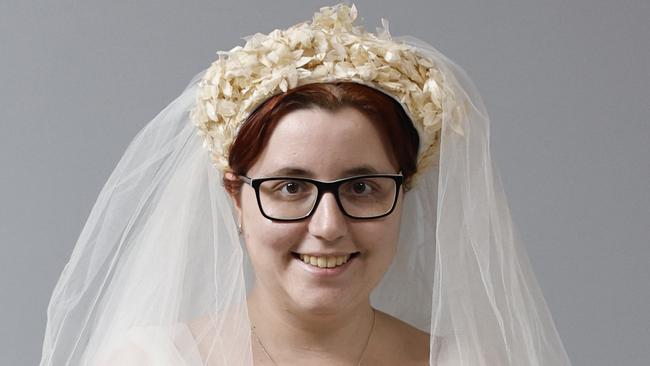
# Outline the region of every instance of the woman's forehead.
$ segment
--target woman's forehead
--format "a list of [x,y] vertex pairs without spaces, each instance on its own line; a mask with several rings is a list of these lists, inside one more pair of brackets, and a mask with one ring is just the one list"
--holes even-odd
[[383,173],[392,172],[394,168],[387,152],[391,150],[384,142],[379,132],[367,117],[354,108],[346,108],[333,112],[320,109],[303,109],[294,111],[284,116],[278,123],[254,167],[258,171],[266,175],[280,171],[312,176],[327,175],[347,175],[352,172],[370,172],[375,171]]

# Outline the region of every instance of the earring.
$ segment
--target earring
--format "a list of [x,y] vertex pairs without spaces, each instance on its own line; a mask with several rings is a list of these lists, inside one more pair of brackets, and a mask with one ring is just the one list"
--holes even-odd
[[238,233],[241,234],[243,233],[241,222],[239,223],[238,224]]

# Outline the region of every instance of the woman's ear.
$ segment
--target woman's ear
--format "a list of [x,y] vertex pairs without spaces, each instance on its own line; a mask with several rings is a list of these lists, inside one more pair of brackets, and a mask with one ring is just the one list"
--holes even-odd
[[224,172],[224,178],[231,184],[226,184],[226,190],[231,201],[237,212],[238,218],[239,219],[238,223],[241,223],[242,216],[241,203],[241,184],[238,178],[234,172],[230,171]]

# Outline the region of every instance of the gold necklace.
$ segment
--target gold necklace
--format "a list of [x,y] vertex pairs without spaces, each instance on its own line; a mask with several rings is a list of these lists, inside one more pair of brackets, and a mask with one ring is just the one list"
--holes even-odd
[[[356,365],[356,366],[360,366],[364,355],[374,330],[376,319],[376,311],[373,307],[373,320],[370,332],[367,339],[360,357]],[[270,355],[254,330],[255,326],[251,326],[251,331],[255,337],[262,348],[267,357],[273,364],[277,366],[277,364]]]

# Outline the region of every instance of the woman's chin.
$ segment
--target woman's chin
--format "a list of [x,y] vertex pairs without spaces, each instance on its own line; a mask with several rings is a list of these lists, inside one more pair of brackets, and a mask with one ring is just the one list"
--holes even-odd
[[333,299],[328,296],[312,296],[314,297],[296,299],[295,304],[298,311],[311,315],[333,315],[340,314],[342,309],[349,305],[346,298]]
[[296,311],[303,311],[308,314],[333,315],[344,313],[368,301],[370,294],[365,287],[353,282],[348,283],[344,286],[315,285],[311,282],[292,282],[291,288],[285,289],[295,307]]
[[343,288],[328,286],[315,286],[312,284],[304,284],[304,286],[296,286],[291,289],[287,289],[294,304],[297,311],[303,311],[309,314],[321,314],[323,315],[339,313],[353,304],[359,297],[357,296],[359,291],[354,291],[353,287],[347,287]]

